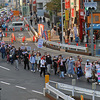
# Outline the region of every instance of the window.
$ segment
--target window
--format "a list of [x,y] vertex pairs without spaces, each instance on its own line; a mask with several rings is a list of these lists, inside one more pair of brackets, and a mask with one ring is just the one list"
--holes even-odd
[[13,23],[12,26],[22,26],[24,24],[22,23]]
[[42,11],[43,7],[43,3],[38,3],[37,5],[37,9],[41,9]]

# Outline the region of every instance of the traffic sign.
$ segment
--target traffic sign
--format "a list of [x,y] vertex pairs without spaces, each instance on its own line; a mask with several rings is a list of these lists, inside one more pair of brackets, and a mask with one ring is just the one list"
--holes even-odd
[[96,11],[97,6],[97,2],[85,2],[84,4],[85,8],[95,8]]

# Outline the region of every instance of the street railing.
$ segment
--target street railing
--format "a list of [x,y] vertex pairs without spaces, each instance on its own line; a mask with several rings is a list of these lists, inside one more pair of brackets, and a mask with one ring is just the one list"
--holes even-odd
[[45,97],[45,92],[47,88],[49,95],[51,91],[53,93],[55,94],[57,99],[59,99],[59,97],[63,99],[64,100],[74,100],[76,99],[69,97],[71,96],[66,95],[53,87],[48,84],[50,83],[46,83],[46,89],[45,87],[43,92]]
[[88,47],[85,47],[73,45],[63,44],[50,41],[48,41],[44,39],[43,38],[43,42],[48,45],[49,45],[53,44],[51,45],[55,46],[69,50],[72,49],[77,50],[75,51],[81,50],[87,52],[88,52]]
[[[63,44],[50,41],[48,41],[44,39],[43,38],[43,42],[47,45],[51,45],[52,43],[52,45],[57,47],[58,48],[64,48],[66,50],[67,49],[68,50],[75,49],[73,50],[78,51],[78,50],[81,51],[79,50],[84,51],[87,53],[88,51],[88,47],[85,47],[73,45]],[[37,38],[38,34],[32,26],[30,26],[30,30],[34,35],[35,36],[36,36]],[[29,24],[27,20],[25,19],[27,18],[24,18],[24,22],[27,24]]]
[[[67,91],[72,92],[72,96],[74,96],[74,93],[81,93],[87,95],[92,96],[92,98],[96,97],[100,97],[100,91],[97,91],[89,89],[79,87],[71,85],[60,83],[52,81],[49,82],[54,83],[56,84],[56,88],[59,89]],[[94,100],[93,98],[92,100]]]

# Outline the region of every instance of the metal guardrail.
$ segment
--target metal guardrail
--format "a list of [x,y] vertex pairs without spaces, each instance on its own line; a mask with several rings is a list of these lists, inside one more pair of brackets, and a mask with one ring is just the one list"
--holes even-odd
[[[43,42],[48,45],[52,45],[51,44],[59,48],[59,47],[62,48],[70,50],[71,49],[75,49],[76,51],[81,50],[85,51],[87,54],[88,50],[88,47],[85,47],[73,45],[63,44],[50,41],[48,41],[44,39],[43,38]],[[33,34],[37,37],[38,37],[38,34],[32,26],[30,26],[30,29]],[[27,18],[24,18],[24,22],[27,24],[29,24],[27,20],[25,19]]]
[[[97,91],[89,89],[79,87],[66,84],[56,82],[52,81],[49,82],[54,83],[56,84],[56,88],[59,89],[67,91],[72,92],[72,96],[74,96],[74,93],[81,93],[87,95],[92,96],[92,98],[96,97],[100,97],[100,91]],[[93,98],[92,100],[94,100]]]
[[53,92],[55,94],[56,94],[58,100],[59,98],[59,97],[65,100],[74,100],[76,99],[69,97],[71,96],[66,95],[53,87],[48,84],[50,83],[46,83],[46,89],[45,87],[43,92],[45,96],[45,89],[49,90],[48,91],[48,93]]
[[48,41],[44,39],[43,38],[43,42],[50,45],[51,44],[55,46],[57,46],[61,48],[65,48],[63,49],[67,48],[68,50],[73,49],[77,50],[75,51],[82,50],[86,52],[88,52],[88,47],[85,47],[73,45],[63,44],[50,41]]

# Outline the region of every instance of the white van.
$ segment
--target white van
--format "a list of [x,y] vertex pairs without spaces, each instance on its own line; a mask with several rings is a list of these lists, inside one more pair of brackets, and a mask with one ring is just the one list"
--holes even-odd
[[13,22],[8,26],[8,30],[11,31],[12,31],[14,27],[15,32],[16,30],[19,31],[20,31],[22,27],[22,32],[24,29],[24,21],[19,21],[21,22]]

